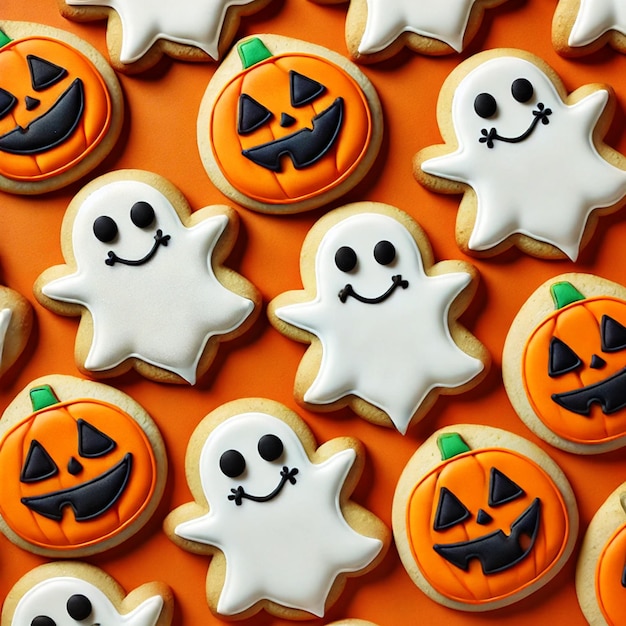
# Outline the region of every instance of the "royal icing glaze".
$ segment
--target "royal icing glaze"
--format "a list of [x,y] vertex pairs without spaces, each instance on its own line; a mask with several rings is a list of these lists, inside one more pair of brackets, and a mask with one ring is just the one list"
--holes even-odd
[[622,439],[626,434],[626,397],[623,380],[626,375],[626,301],[609,295],[586,297],[569,282],[554,282],[550,288],[556,309],[535,328],[527,340],[522,354],[521,371],[524,390],[535,414],[551,431],[570,442],[591,445],[599,445]]
[[157,460],[153,445],[137,422],[127,413],[117,407],[94,398],[59,401],[48,384],[30,389],[30,396],[34,412],[13,424],[4,432],[0,441],[0,463],[4,475],[15,477],[0,484],[0,516],[12,533],[37,551],[74,553],[78,550],[98,551],[98,546],[111,545],[148,515],[157,491]]
[[120,17],[122,28],[122,39],[120,53],[120,62],[127,64],[132,63],[140,59],[158,40],[163,39],[179,44],[197,47],[216,61],[219,57],[219,42],[228,9],[232,7],[249,5],[257,0],[181,0],[174,2],[167,0],[64,0],[68,6],[81,7],[107,7],[114,10]]
[[573,47],[582,47],[590,44],[607,32],[614,30],[626,36],[626,5],[620,0],[580,0],[580,5],[568,39],[568,46]]
[[447,44],[457,52],[461,52],[463,48],[463,41],[470,14],[477,0],[440,0],[435,3],[410,0],[395,0],[391,2],[383,0],[367,0],[367,23],[357,51],[363,55],[378,52],[391,44],[404,32],[413,33],[439,40]]
[[509,236],[518,233],[556,247],[571,259],[576,261],[587,222],[593,209],[615,206],[626,193],[626,172],[606,161],[594,143],[594,132],[608,102],[609,92],[599,88],[574,103],[564,102],[550,79],[538,66],[525,59],[508,55],[491,56],[463,77],[453,93],[451,114],[457,146],[454,152],[422,161],[420,168],[424,173],[466,184],[474,191],[463,200],[476,202],[475,222],[468,240],[469,250],[486,251],[505,241]]
[[80,623],[101,624],[108,626],[156,626],[164,605],[164,599],[158,595],[148,598],[130,612],[120,613],[104,592],[89,582],[80,578],[69,576],[58,576],[40,582],[28,590],[19,600],[9,626],[45,626]]
[[0,30],[0,73],[2,80],[0,91],[0,174],[8,179],[25,183],[44,181],[70,171],[99,147],[111,129],[113,106],[108,87],[100,72],[87,56],[64,41],[43,36],[34,36],[12,40]]
[[108,370],[131,358],[136,358],[176,374],[193,385],[196,380],[198,363],[209,340],[214,336],[228,334],[240,327],[254,310],[254,302],[226,288],[216,275],[212,257],[218,241],[228,227],[230,219],[226,212],[215,214],[186,228],[171,203],[157,188],[138,180],[117,180],[99,187],[87,195],[76,213],[71,233],[76,269],[73,273],[49,282],[42,287],[42,293],[49,298],[63,302],[79,304],[89,310],[93,321],[93,338],[84,365],[87,370],[96,372]]
[[595,573],[594,587],[599,607],[608,626],[622,626],[625,622],[623,612],[623,605],[626,594],[626,522],[614,532],[603,547],[598,560]]
[[209,116],[207,130],[198,125],[200,138],[207,134],[215,162],[231,186],[244,196],[256,202],[286,207],[322,197],[345,184],[358,168],[364,166],[372,148],[375,122],[368,99],[359,84],[346,69],[326,58],[306,52],[271,53],[260,38],[251,38],[237,45],[243,70],[227,81],[216,97]]
[[0,311],[0,366],[2,363],[3,353],[4,349],[4,345],[10,321],[11,321],[12,313],[11,309],[6,308],[1,310]]
[[[472,276],[465,272],[450,272],[432,276],[425,272],[421,251],[407,229],[395,219],[385,215],[366,212],[348,217],[329,229],[318,247],[315,259],[317,293],[312,301],[276,307],[275,314],[280,320],[316,335],[322,346],[322,357],[316,377],[304,395],[304,401],[313,405],[328,404],[351,395],[358,396],[386,413],[399,431],[405,433],[414,415],[430,392],[439,388],[450,389],[464,385],[480,374],[485,367],[482,361],[464,352],[455,342],[451,334],[449,316],[451,303],[471,284]],[[381,367],[390,375],[381,376]]]
[[298,436],[284,421],[266,413],[252,411],[234,415],[214,428],[203,444],[198,467],[202,490],[210,509],[206,514],[177,525],[174,531],[180,538],[216,547],[225,555],[226,572],[217,607],[218,614],[229,616],[239,614],[263,599],[323,617],[329,592],[338,575],[359,571],[371,564],[384,547],[381,540],[360,534],[349,525],[344,516],[340,495],[356,458],[355,450],[347,447],[319,463],[312,463]]

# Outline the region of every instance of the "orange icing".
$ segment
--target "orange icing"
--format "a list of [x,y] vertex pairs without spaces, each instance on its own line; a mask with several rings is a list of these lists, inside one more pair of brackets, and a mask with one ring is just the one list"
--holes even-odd
[[595,575],[595,590],[599,607],[605,619],[610,626],[626,626],[626,614],[624,610],[624,602],[626,598],[626,590],[621,584],[622,575],[626,564],[626,525],[622,525],[613,534],[604,546],[597,563]]

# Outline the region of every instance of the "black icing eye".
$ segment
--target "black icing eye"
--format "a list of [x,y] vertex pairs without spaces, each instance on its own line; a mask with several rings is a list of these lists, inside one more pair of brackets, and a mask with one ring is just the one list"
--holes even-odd
[[614,352],[626,349],[626,327],[619,322],[609,316],[604,315],[601,320],[601,330],[602,350],[605,352]]
[[495,507],[507,503],[524,495],[525,493],[523,489],[499,470],[492,466],[490,474],[489,499],[489,506]]
[[549,350],[548,373],[549,377],[556,377],[574,370],[583,364],[581,360],[578,356],[565,342],[555,337],[550,340]]
[[47,616],[42,615],[34,618],[31,622],[30,626],[56,626],[56,622],[51,618]]
[[32,440],[20,474],[20,482],[27,483],[37,482],[52,477],[58,473],[58,469],[55,463],[43,446],[36,440]]
[[32,88],[36,91],[41,91],[57,83],[67,75],[67,70],[51,62],[34,55],[27,55],[27,61],[30,73]]
[[238,107],[238,126],[237,131],[241,136],[252,132],[267,122],[273,115],[271,111],[247,94],[241,94],[239,98]]
[[434,530],[439,531],[449,528],[465,520],[471,515],[469,511],[457,497],[446,487],[442,487],[440,491],[438,505],[433,526]]
[[390,241],[383,240],[378,242],[374,248],[374,257],[377,262],[382,265],[387,265],[391,264],[394,260],[396,256],[396,250],[394,246]]
[[78,437],[78,447],[79,455],[84,458],[98,458],[103,456],[115,449],[116,443],[109,437],[83,419],[77,419]]
[[350,247],[346,246],[342,246],[335,252],[335,263],[338,269],[343,272],[350,272],[356,267],[357,261],[357,256],[354,250]]
[[116,223],[110,216],[99,216],[94,222],[93,227],[93,231],[96,238],[103,243],[110,243],[115,239],[118,233],[118,228]]
[[284,449],[282,441],[278,436],[272,434],[268,434],[261,437],[258,443],[258,452],[263,459],[269,462],[274,461],[281,457]]
[[147,202],[143,201],[138,201],[131,208],[130,214],[131,220],[135,226],[142,228],[146,228],[154,222],[155,214],[153,207]]
[[534,91],[533,87],[530,81],[524,78],[520,78],[515,80],[514,80],[511,86],[511,92],[513,97],[517,102],[522,103],[526,103],[533,97]]
[[485,119],[490,118],[495,115],[497,108],[497,103],[494,97],[488,93],[482,93],[475,97],[474,105],[474,109],[477,115]]
[[81,594],[74,594],[67,600],[66,608],[68,613],[71,618],[77,621],[85,620],[92,612],[92,605],[89,599],[85,596]]
[[221,455],[219,462],[220,469],[224,475],[230,478],[235,478],[241,475],[245,471],[246,465],[245,459],[241,453],[235,450],[228,450]]
[[0,118],[1,118],[7,115],[15,105],[17,102],[17,98],[11,93],[4,89],[0,88]]
[[324,85],[295,71],[291,70],[289,73],[291,105],[295,108],[303,106],[311,102],[321,95],[326,89]]

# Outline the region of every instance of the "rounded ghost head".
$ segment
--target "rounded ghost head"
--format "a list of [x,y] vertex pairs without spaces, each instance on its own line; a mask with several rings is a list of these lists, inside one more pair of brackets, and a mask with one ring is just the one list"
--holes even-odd
[[296,489],[299,475],[311,463],[300,441],[291,428],[280,419],[261,412],[251,412],[233,416],[212,431],[202,449],[200,461],[200,472],[203,490],[211,508],[215,510],[234,510],[240,507],[246,510],[253,502],[261,506],[279,496],[283,490]]
[[168,198],[155,188],[140,181],[120,180],[98,187],[83,199],[76,213],[73,225],[72,238],[76,260],[79,266],[86,264],[98,266],[109,265],[140,266],[167,252],[165,249],[173,235],[183,227],[178,215]]
[[413,237],[402,224],[389,216],[372,213],[365,213],[348,217],[329,229],[320,243],[316,257],[316,276],[319,297],[326,301],[335,302],[339,306],[357,302],[362,306],[379,305],[388,300],[393,300],[395,292],[410,289],[411,278],[423,273],[421,256]]
[[452,107],[453,124],[460,145],[478,147],[482,152],[504,144],[520,144],[541,133],[543,126],[547,126],[552,120],[553,111],[562,101],[553,84],[548,77],[538,66],[524,59],[511,56],[498,56],[480,64],[463,78],[455,89]]

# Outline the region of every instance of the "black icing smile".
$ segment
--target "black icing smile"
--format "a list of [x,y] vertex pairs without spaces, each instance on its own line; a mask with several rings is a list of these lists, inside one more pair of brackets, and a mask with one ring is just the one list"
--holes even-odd
[[488,132],[487,129],[481,129],[482,136],[478,139],[480,143],[485,143],[489,149],[494,148],[494,141],[498,140],[507,143],[519,143],[531,136],[533,132],[540,122],[544,125],[548,125],[550,121],[549,117],[552,113],[551,108],[545,108],[544,104],[539,102],[536,109],[532,111],[533,117],[532,122],[524,133],[516,137],[506,137],[499,135],[495,127],[492,127]]
[[63,143],[74,132],[82,117],[84,110],[84,91],[82,79],[77,78],[57,100],[48,111],[35,119],[24,128],[19,126],[0,136],[0,151],[18,155],[27,155],[40,153],[53,148]]
[[609,415],[626,407],[626,368],[599,382],[571,391],[551,395],[552,400],[564,408],[579,415],[589,416],[593,403],[599,404],[604,414]]
[[241,505],[243,499],[248,499],[255,502],[267,502],[273,499],[280,493],[287,482],[293,485],[297,484],[295,476],[300,472],[296,467],[290,470],[285,465],[280,472],[280,481],[274,490],[270,493],[264,496],[257,496],[246,493],[243,487],[239,486],[235,489],[231,489],[232,494],[228,496],[228,501],[234,501],[237,506]]
[[327,108],[321,112],[312,119],[312,129],[304,128],[283,137],[249,149],[243,150],[242,154],[256,164],[274,172],[282,171],[281,156],[288,155],[296,169],[302,169],[314,164],[318,161],[330,150],[338,136],[343,122],[343,98],[339,97]]
[[77,522],[87,521],[96,518],[104,513],[113,506],[125,490],[129,480],[132,464],[132,453],[127,453],[121,461],[113,467],[99,476],[77,486],[43,495],[22,498],[21,502],[31,510],[49,519],[57,521],[62,521],[62,511],[65,506],[71,506]]
[[[493,574],[507,570],[525,558],[531,551],[534,546],[541,519],[541,512],[540,501],[537,497],[512,524],[510,534],[506,535],[501,529],[475,539],[451,544],[436,544],[432,547],[437,553],[449,562],[464,571],[468,571],[470,562],[474,558],[479,560],[484,575]],[[522,536],[528,537],[530,541],[525,549],[521,546],[520,540]]]
[[146,263],[152,259],[160,246],[167,246],[171,238],[171,235],[163,235],[162,229],[158,229],[154,237],[155,242],[149,252],[143,257],[137,260],[127,259],[118,256],[115,252],[111,251],[108,252],[108,258],[104,261],[107,265],[112,266],[116,263],[132,266],[140,266]]
[[338,296],[341,302],[345,303],[350,296],[363,303],[370,304],[378,304],[388,299],[399,286],[403,289],[407,289],[409,284],[407,280],[402,279],[402,275],[394,275],[392,278],[392,284],[382,295],[372,298],[368,298],[359,294],[359,293],[354,290],[351,284],[346,284],[344,288],[340,290]]

